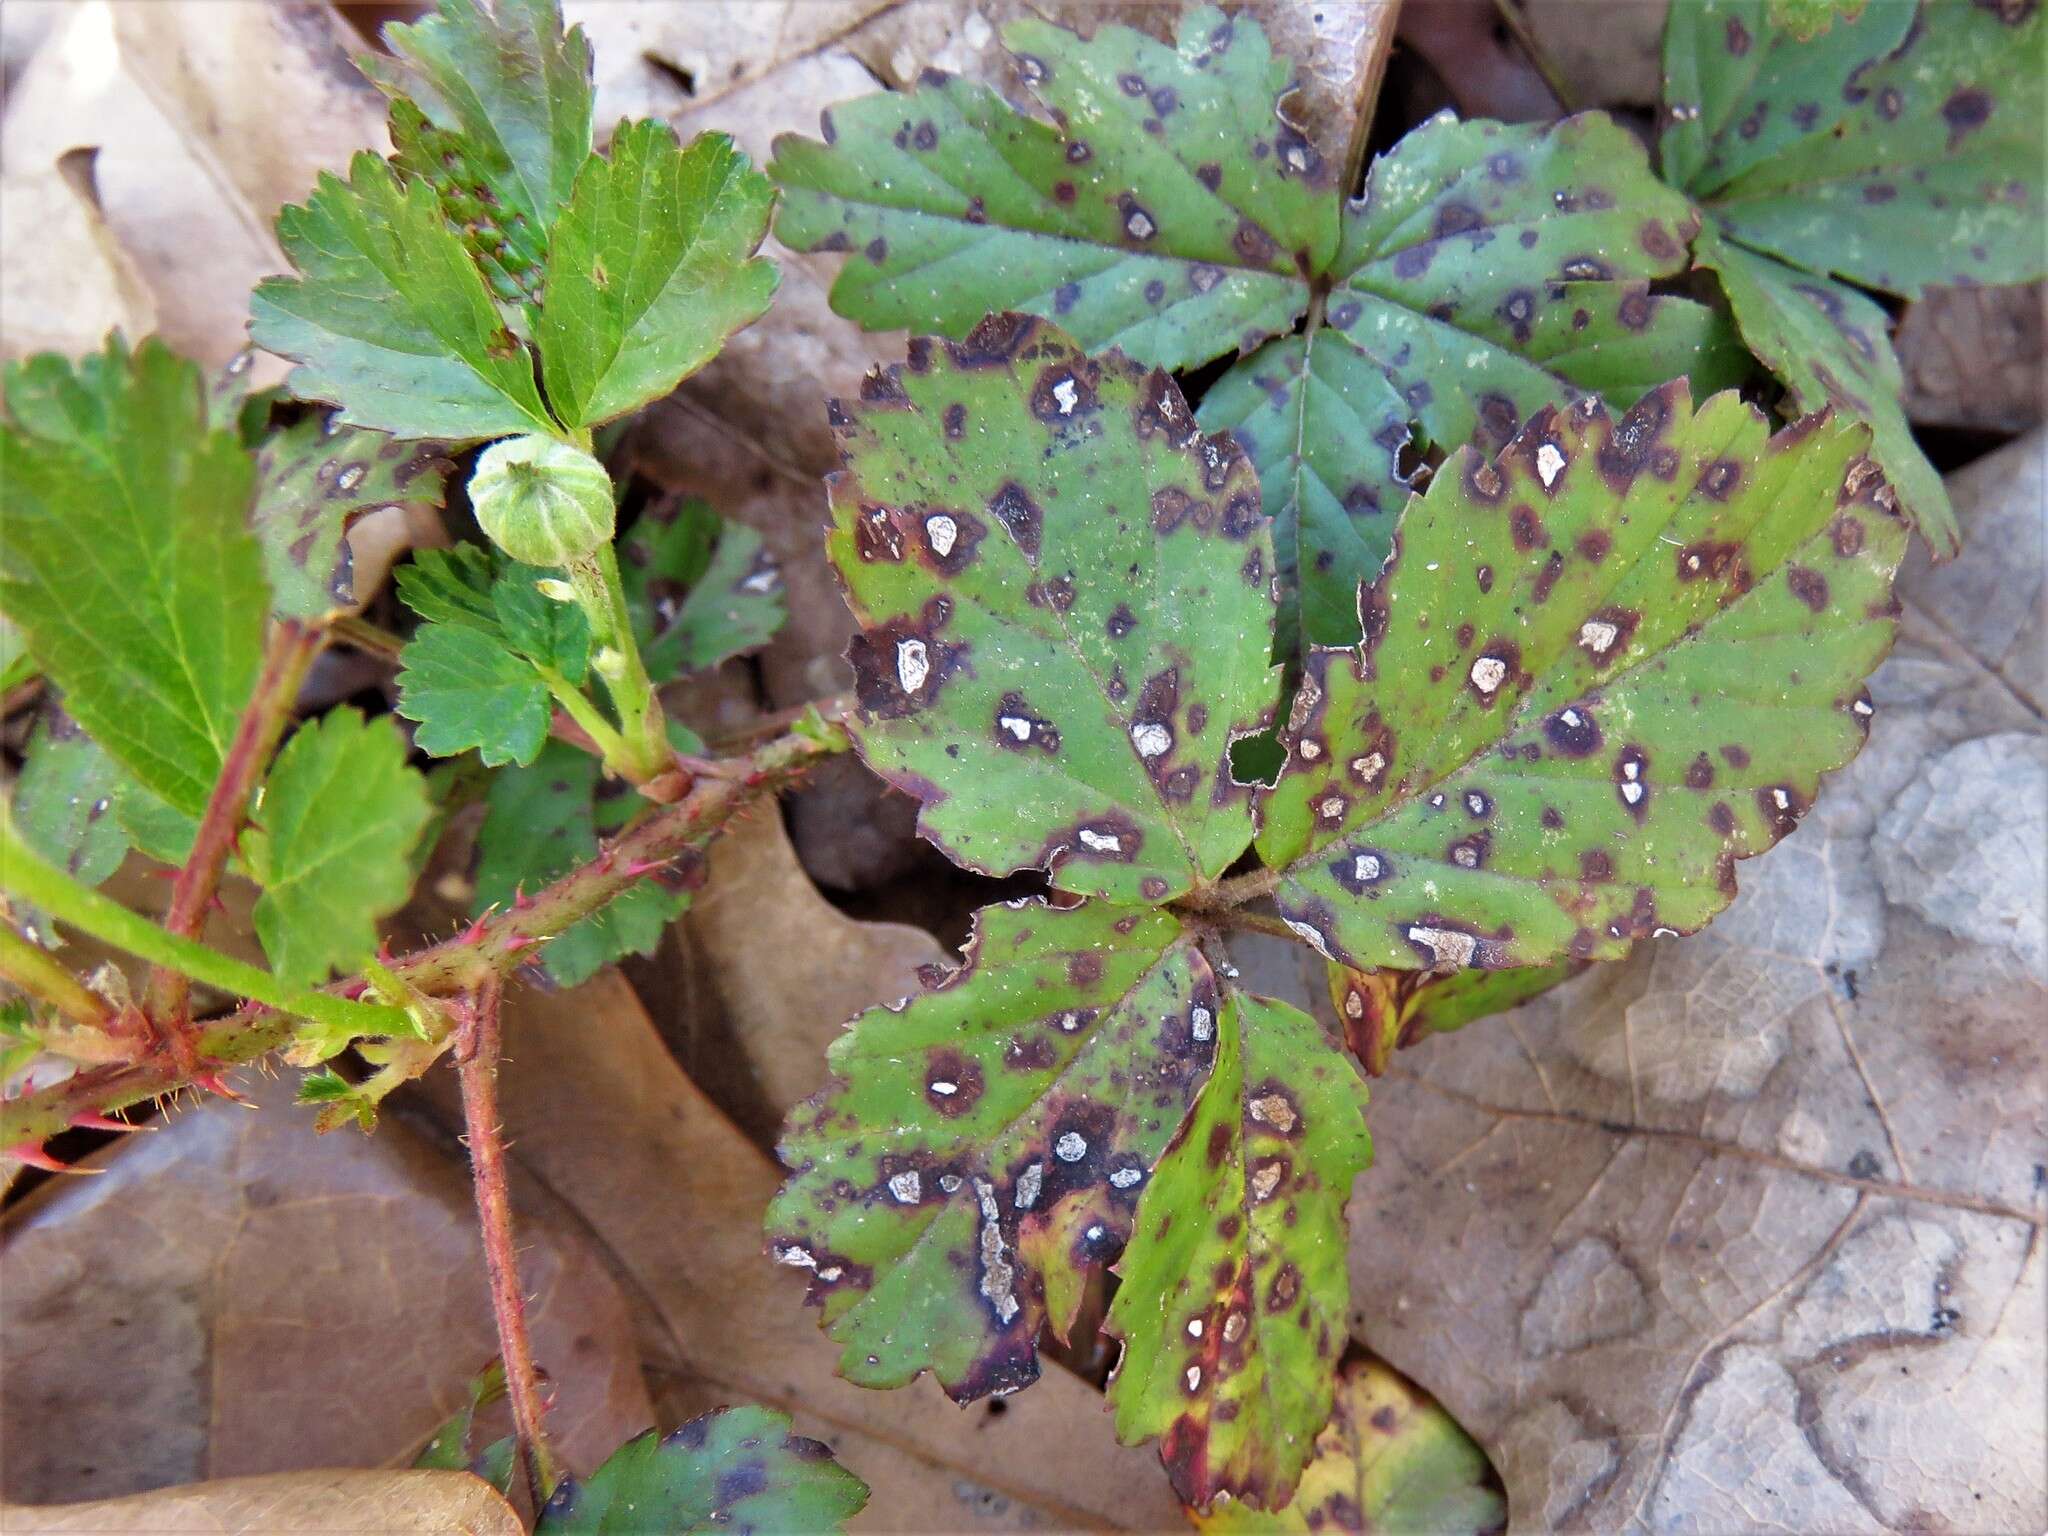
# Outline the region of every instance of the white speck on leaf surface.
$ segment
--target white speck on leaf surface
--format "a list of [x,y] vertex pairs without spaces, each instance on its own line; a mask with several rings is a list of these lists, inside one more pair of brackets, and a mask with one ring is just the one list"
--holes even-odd
[[927,646],[921,639],[908,638],[897,641],[897,668],[900,684],[905,692],[912,693],[919,691],[929,676],[930,666]]

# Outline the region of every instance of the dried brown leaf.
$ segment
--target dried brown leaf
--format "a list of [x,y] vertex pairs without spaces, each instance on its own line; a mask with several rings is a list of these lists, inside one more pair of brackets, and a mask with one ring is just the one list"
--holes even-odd
[[59,1506],[0,1508],[0,1529],[39,1536],[78,1533],[99,1536],[267,1536],[297,1536],[301,1533],[419,1533],[423,1536],[518,1536],[523,1527],[512,1507],[487,1483],[467,1472],[394,1470],[390,1471],[311,1471],[232,1479],[125,1498]]

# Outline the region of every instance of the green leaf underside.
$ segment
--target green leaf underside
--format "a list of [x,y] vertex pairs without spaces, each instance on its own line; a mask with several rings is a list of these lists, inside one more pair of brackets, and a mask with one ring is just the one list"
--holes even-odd
[[6,486],[6,539],[0,558],[0,604],[21,628],[37,661],[64,692],[67,709],[94,740],[143,785],[181,811],[202,812],[255,679],[262,650],[264,576],[260,551],[245,523],[253,491],[251,465],[232,427],[208,429],[201,371],[153,340],[131,353],[117,337],[76,366],[49,354],[12,366],[6,375],[7,426],[0,434],[0,482]]
[[1250,464],[1227,437],[1202,438],[1176,386],[1115,353],[1091,360],[1046,322],[1011,314],[991,318],[963,344],[913,342],[909,364],[870,376],[858,405],[834,407],[845,469],[832,478],[829,548],[862,629],[850,649],[860,707],[851,731],[870,766],[923,802],[919,828],[964,866],[990,873],[1048,867],[1061,889],[1129,901],[1160,902],[1220,875],[1249,841],[1248,792],[1228,777],[1228,740],[1271,719],[1271,547]]
[[621,579],[644,665],[658,684],[713,667],[727,659],[768,643],[786,618],[786,596],[779,568],[758,534],[742,525],[721,520],[702,501],[685,500],[644,513],[618,548]]
[[474,0],[446,0],[418,23],[385,28],[390,55],[371,55],[362,62],[364,73],[393,99],[393,138],[404,170],[433,182],[449,220],[469,232],[471,246],[503,297],[535,298],[549,231],[592,147],[594,94],[591,53],[581,27],[563,30],[560,9],[552,0],[497,0],[488,9]]
[[1314,1453],[1291,1505],[1275,1514],[1254,1510],[1239,1502],[1222,1502],[1194,1520],[1199,1531],[1226,1536],[1282,1536],[1286,1533],[1414,1533],[1418,1536],[1487,1536],[1506,1528],[1507,1504],[1485,1455],[1444,1409],[1377,1360],[1359,1357],[1345,1365],[1330,1421],[1316,1439]]
[[1809,413],[1827,408],[1870,425],[1874,452],[1918,530],[1937,554],[1953,554],[1960,546],[1960,533],[1943,480],[1916,441],[1901,401],[1902,372],[1888,333],[1888,317],[1877,303],[1857,290],[1748,249],[1708,229],[1695,246],[1699,264],[1716,272],[1749,348],[1786,384],[1794,408]]
[[123,781],[120,769],[61,709],[51,705],[35,726],[13,796],[12,809],[20,833],[31,848],[87,886],[97,886],[113,873],[126,853],[130,842],[113,810],[113,798]]
[[410,501],[441,504],[448,465],[431,445],[404,443],[384,435],[331,424],[315,413],[268,437],[255,452],[257,485],[251,523],[260,541],[272,594],[272,612],[308,620],[357,605],[345,533],[356,519],[383,506]]
[[639,1536],[643,1532],[686,1533],[803,1532],[834,1536],[867,1502],[868,1490],[860,1480],[833,1461],[825,1444],[791,1433],[789,1416],[749,1404],[700,1416],[663,1439],[651,1430],[622,1445],[588,1480],[564,1479],[539,1518],[536,1536]]
[[1149,1172],[1184,1118],[1211,1063],[1222,1000],[1215,974],[1171,913],[1092,903],[1061,911],[1034,900],[982,910],[961,971],[936,980],[900,1010],[873,1008],[831,1046],[832,1084],[792,1114],[777,1151],[794,1173],[767,1213],[772,1252],[780,1262],[806,1271],[827,1332],[844,1347],[840,1372],[862,1386],[898,1386],[929,1370],[956,1401],[1013,1390],[1037,1379],[1036,1340],[1050,1294],[1072,1294],[1080,1277],[1114,1258],[1128,1237]]
[[785,191],[777,233],[793,249],[854,251],[831,292],[834,308],[871,329],[903,327],[961,337],[989,311],[1014,310],[1055,318],[1090,352],[1114,346],[1157,366],[1184,367],[1288,329],[1308,305],[1307,272],[1322,268],[1337,246],[1335,169],[1278,111],[1294,74],[1257,25],[1202,6],[1181,18],[1176,48],[1119,25],[1102,25],[1091,40],[1034,18],[1014,21],[1002,33],[1040,100],[1066,124],[1065,132],[1018,113],[986,87],[929,73],[911,94],[885,93],[835,107],[823,117],[825,144],[783,135],[771,171]]
[[353,709],[339,708],[299,728],[286,743],[269,772],[254,822],[261,838],[249,851],[264,886],[253,911],[254,926],[274,973],[290,985],[322,982],[330,971],[349,971],[375,954],[377,921],[402,905],[413,885],[409,854],[432,813],[424,779],[406,763],[406,744],[389,719],[367,720]]
[[429,755],[447,757],[475,748],[487,766],[532,762],[546,738],[553,708],[545,682],[527,661],[509,651],[501,632],[451,621],[424,625],[402,651],[397,712],[416,722],[415,743]]
[[774,190],[725,134],[706,133],[683,149],[667,124],[649,120],[621,125],[606,159],[592,156],[577,179],[574,195],[554,229],[538,341],[551,402],[569,426],[592,426],[662,396],[714,357],[729,336],[766,312],[780,275],[772,261],[754,255],[767,231]]
[[1670,100],[1699,100],[1702,115],[1666,130],[1667,157],[1688,164],[1703,136],[1710,150],[1689,184],[1732,238],[1805,267],[1914,299],[1935,283],[2023,283],[2048,272],[2048,243],[2042,235],[2041,141],[2048,80],[2039,7],[1934,1],[1919,14],[1908,4],[1878,3],[1806,43],[1763,31],[1737,56],[1729,48],[1757,26],[1752,3],[1675,7],[1666,52]]
[[1326,956],[1360,968],[1494,968],[1621,955],[1636,938],[1697,929],[1731,899],[1734,859],[1764,851],[1793,827],[1816,793],[1820,773],[1844,764],[1861,745],[1871,708],[1861,683],[1889,646],[1896,609],[1889,588],[1906,532],[1860,427],[1811,418],[1768,441],[1762,416],[1730,392],[1693,411],[1682,380],[1654,391],[1617,421],[1596,400],[1537,416],[1496,460],[1463,451],[1408,508],[1390,564],[1366,594],[1367,638],[1359,650],[1316,652],[1285,731],[1289,765],[1275,790],[1261,793],[1259,847],[1267,863],[1284,871],[1276,900],[1283,919]]
[[1335,1363],[1348,1340],[1345,1201],[1372,1154],[1363,1116],[1365,1087],[1352,1063],[1309,1015],[1282,1003],[1230,993],[1219,1012],[1216,1063],[1190,1115],[1156,1168],[1118,1271],[1122,1278],[1106,1326],[1126,1342],[1109,1394],[1123,1440],[1160,1436],[1162,1456],[1182,1500],[1204,1506],[1221,1492],[1273,1506],[1285,1503],[1330,1412]]
[[445,221],[435,190],[422,180],[401,184],[390,166],[369,151],[355,156],[347,183],[324,172],[307,204],[285,207],[278,219],[279,242],[300,276],[268,278],[251,295],[251,335],[258,345],[297,361],[289,385],[299,397],[336,403],[343,422],[409,437],[459,442],[556,429],[541,400],[530,355],[503,323],[496,304],[459,233]]
[[[601,767],[595,758],[564,743],[550,741],[528,767],[507,769],[493,778],[486,795],[487,812],[478,836],[479,860],[473,909],[477,914],[512,903],[522,887],[527,895],[598,854],[597,796]],[[548,974],[561,986],[575,986],[627,954],[650,954],[666,928],[689,906],[690,892],[670,889],[649,878],[555,937],[542,954]]]
[[1204,398],[1199,414],[1206,430],[1231,430],[1257,464],[1285,579],[1299,584],[1302,634],[1309,643],[1344,644],[1358,639],[1357,590],[1383,563],[1408,487],[1400,462],[1417,424],[1421,446],[1503,445],[1534,410],[1598,391],[1623,406],[1676,374],[1691,373],[1702,391],[1739,380],[1743,362],[1726,322],[1705,306],[1649,294],[1647,280],[1682,271],[1696,220],[1685,198],[1658,183],[1634,137],[1602,115],[1584,115],[1544,128],[1437,119],[1413,132],[1374,166],[1363,200],[1348,207],[1322,324],[1274,342],[1235,364]]

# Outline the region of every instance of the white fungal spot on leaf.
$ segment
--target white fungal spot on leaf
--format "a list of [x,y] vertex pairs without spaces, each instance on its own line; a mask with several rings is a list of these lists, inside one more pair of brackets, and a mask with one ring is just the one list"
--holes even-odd
[[1416,925],[1407,929],[1407,938],[1430,951],[1437,965],[1462,968],[1470,964],[1477,950],[1477,940],[1473,935],[1454,930],[1448,930]]
[[948,555],[956,543],[959,526],[953,517],[943,514],[934,514],[926,519],[925,526],[929,546],[935,555],[942,558]]
[[1536,457],[1537,470],[1543,485],[1547,489],[1553,486],[1556,480],[1566,466],[1566,456],[1554,443],[1544,442],[1539,446]]
[[1014,716],[1000,716],[998,722],[999,726],[1020,743],[1029,741],[1033,733],[1033,722],[1025,718]]
[[1376,781],[1386,766],[1386,761],[1382,753],[1376,751],[1361,757],[1353,759],[1350,766],[1353,773],[1366,783],[1370,784]]
[[1078,837],[1082,844],[1092,851],[1100,853],[1112,853],[1121,851],[1120,836],[1100,833],[1090,828],[1083,828],[1078,832]]
[[1597,656],[1603,656],[1614,644],[1619,634],[1617,626],[1603,621],[1589,620],[1581,626],[1579,633],[1579,643]]
[[1372,854],[1362,853],[1355,856],[1353,869],[1354,879],[1361,883],[1378,880],[1381,870],[1381,861]]
[[1283,919],[1287,927],[1308,943],[1325,959],[1335,959],[1327,946],[1327,942],[1322,933],[1309,923],[1293,919]]
[[897,667],[900,683],[905,692],[916,693],[928,678],[930,670],[928,651],[924,641],[913,638],[900,639],[897,645]]
[[1149,759],[1161,756],[1170,751],[1173,744],[1173,735],[1168,727],[1158,722],[1137,722],[1130,727],[1130,736],[1141,757]]
[[1248,1183],[1253,1201],[1263,1201],[1271,1197],[1280,1182],[1284,1169],[1279,1161],[1270,1161],[1255,1168]]
[[1232,1312],[1226,1319],[1223,1329],[1223,1337],[1226,1343],[1236,1343],[1246,1331],[1247,1319],[1243,1312]]
[[1209,1009],[1198,1004],[1190,1010],[1190,1031],[1193,1039],[1199,1042],[1207,1042],[1214,1036],[1213,1015]]
[[1121,1189],[1129,1188],[1142,1180],[1144,1171],[1137,1167],[1125,1167],[1115,1170],[1110,1176],[1110,1183],[1115,1187]]
[[1060,1160],[1071,1163],[1076,1162],[1086,1155],[1088,1144],[1085,1138],[1075,1131],[1069,1131],[1062,1134],[1055,1143],[1054,1150],[1055,1154]]
[[789,1244],[777,1248],[775,1255],[777,1262],[789,1266],[816,1269],[817,1265],[816,1257],[801,1245]]
[[1042,1189],[1044,1168],[1042,1163],[1033,1162],[1019,1176],[1016,1187],[1015,1202],[1018,1209],[1028,1211],[1035,1206]]
[[917,1170],[909,1170],[889,1177],[888,1187],[892,1196],[901,1204],[917,1204],[921,1198],[921,1177]]
[[1005,1325],[1014,1320],[1021,1307],[1014,1294],[1016,1270],[1009,1261],[1000,1223],[1000,1213],[993,1187],[988,1181],[977,1178],[974,1182],[982,1216],[979,1242],[982,1270],[979,1286],[980,1293],[989,1301],[999,1321]]
[[1052,392],[1061,415],[1071,415],[1078,402],[1078,390],[1075,380],[1071,377],[1061,378],[1054,386]]
[[1508,668],[1505,662],[1493,656],[1482,656],[1473,663],[1470,672],[1471,681],[1482,694],[1490,695],[1498,689],[1506,677]]
[[1291,1103],[1282,1094],[1274,1093],[1251,1100],[1248,1107],[1251,1116],[1254,1120],[1271,1125],[1283,1134],[1291,1133],[1297,1121],[1296,1113]]
[[1187,1369],[1185,1378],[1188,1391],[1193,1392],[1199,1389],[1202,1373],[1200,1366],[1191,1366]]
[[1190,1320],[1185,1328],[1188,1336],[1199,1339],[1202,1335],[1204,1330],[1204,1321],[1198,1317]]

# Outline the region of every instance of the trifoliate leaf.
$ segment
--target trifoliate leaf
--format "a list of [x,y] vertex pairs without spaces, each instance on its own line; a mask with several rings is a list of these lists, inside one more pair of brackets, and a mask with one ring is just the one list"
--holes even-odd
[[1858,100],[1862,78],[1899,44],[1913,23],[1916,6],[1885,0],[1810,36],[1777,24],[1770,11],[1784,0],[1692,0],[1669,11],[1663,45],[1665,124],[1658,148],[1665,180],[1701,198],[1710,197],[1747,172],[1789,152],[1810,135],[1829,133]]
[[1367,1072],[1377,1077],[1386,1071],[1396,1050],[1512,1008],[1564,982],[1584,967],[1584,963],[1565,959],[1554,964],[1492,971],[1462,970],[1446,974],[1412,971],[1360,971],[1334,962],[1327,967],[1331,1000],[1343,1025],[1347,1043]]
[[[474,903],[476,913],[511,904],[522,888],[527,895],[597,855],[599,822],[594,799],[599,787],[600,765],[595,758],[564,743],[550,741],[528,767],[507,769],[494,777],[486,794],[487,813],[478,835],[479,858]],[[691,893],[648,877],[559,935],[541,953],[542,964],[558,985],[575,986],[626,955],[651,953],[668,927],[690,905]]]
[[546,683],[530,663],[509,651],[500,633],[451,621],[424,625],[402,651],[397,712],[418,724],[413,738],[420,749],[434,756],[449,756],[476,748],[487,766],[532,762],[546,738],[553,710]]
[[754,1532],[797,1532],[836,1536],[868,1500],[867,1486],[836,1463],[823,1443],[792,1434],[788,1415],[748,1404],[703,1415],[663,1438],[651,1430],[622,1445],[588,1480],[564,1479],[541,1513],[535,1536],[636,1536],[653,1530],[683,1536]]
[[1192,1514],[1198,1531],[1219,1536],[1291,1536],[1295,1533],[1361,1533],[1365,1536],[1492,1536],[1506,1528],[1507,1503],[1485,1454],[1443,1408],[1381,1362],[1363,1356],[1346,1363],[1329,1423],[1316,1438],[1313,1457],[1288,1508],[1271,1514],[1221,1500],[1207,1514]]
[[701,501],[683,500],[646,511],[620,545],[619,557],[622,582],[644,664],[657,684],[715,666],[726,659],[768,643],[786,617],[785,591],[777,564],[758,534],[745,526],[720,519]]
[[706,133],[684,148],[668,125],[649,119],[620,126],[606,159],[592,156],[578,176],[573,197],[555,228],[538,339],[550,401],[569,426],[595,425],[663,396],[715,356],[729,336],[761,316],[771,302],[780,275],[773,262],[755,254],[767,231],[774,190],[725,134]]
[[26,844],[88,887],[99,885],[118,868],[130,844],[112,805],[124,778],[120,769],[57,705],[48,706],[32,733],[12,801],[12,814]]
[[330,971],[349,971],[376,952],[376,922],[403,904],[413,884],[408,856],[432,812],[424,781],[406,762],[406,745],[388,717],[369,721],[352,709],[338,708],[299,728],[285,744],[266,779],[247,854],[264,890],[254,906],[253,922],[273,971],[290,985],[322,982]]
[[142,785],[189,815],[203,811],[259,669],[265,606],[262,555],[246,524],[254,476],[233,428],[208,428],[201,371],[153,339],[131,353],[118,337],[76,366],[47,354],[9,368],[6,378],[7,423],[0,433],[0,483],[6,486],[6,536],[0,552],[0,600],[80,725]]
[[324,172],[307,204],[285,208],[277,220],[280,243],[300,276],[267,278],[253,293],[251,334],[257,344],[298,362],[289,385],[299,397],[340,404],[342,422],[408,437],[462,441],[555,429],[540,397],[530,354],[503,322],[493,298],[456,229],[447,223],[432,187],[418,180],[402,185],[386,162],[365,151],[355,156],[347,183]]
[[361,64],[365,74],[393,99],[393,136],[401,168],[434,184],[449,222],[462,229],[502,297],[537,299],[549,232],[591,150],[594,94],[590,48],[581,27],[565,30],[558,0],[443,0],[435,12],[412,25],[390,25],[383,33],[391,54],[370,56]]
[[913,93],[885,93],[833,108],[823,119],[825,143],[782,136],[770,171],[785,189],[778,236],[794,249],[854,252],[832,289],[833,308],[870,329],[906,327],[961,337],[989,311],[1014,310],[1055,318],[1090,352],[1113,346],[1156,366],[1184,367],[1288,329],[1309,304],[1308,274],[1320,270],[1337,247],[1337,170],[1280,110],[1295,75],[1255,23],[1204,5],[1181,18],[1177,48],[1111,23],[1087,39],[1033,18],[1005,27],[1004,40],[1061,130],[1016,112],[985,87],[929,73]]
[[849,725],[866,760],[886,778],[924,802],[919,828],[964,866],[991,873],[1046,867],[1063,890],[1159,903],[1218,876],[1247,844],[1247,792],[1228,778],[1228,742],[1271,716],[1272,552],[1250,464],[1227,437],[1203,438],[1174,382],[1115,353],[1091,360],[1053,326],[1019,315],[992,317],[964,343],[913,342],[909,365],[869,376],[861,403],[836,410],[846,470],[832,479],[829,549],[863,629],[850,649],[860,707]]
[[1215,1065],[1189,1117],[1155,1170],[1118,1271],[1121,1279],[1106,1325],[1126,1346],[1109,1394],[1121,1439],[1157,1436],[1177,1493],[1185,1502],[1204,1506],[1220,1494],[1270,1505],[1285,1502],[1330,1411],[1336,1363],[1348,1340],[1345,1203],[1372,1150],[1363,1115],[1366,1089],[1355,1067],[1313,1018],[1286,1004],[1229,993],[1220,1011]]
[[431,445],[401,442],[385,435],[331,424],[315,414],[268,436],[255,451],[257,486],[251,521],[260,540],[272,591],[272,612],[310,620],[357,604],[346,533],[356,519],[383,506],[412,500],[440,504],[448,465]]
[[[1657,182],[1636,139],[1606,117],[1588,114],[1545,128],[1437,119],[1412,133],[1373,167],[1364,200],[1348,207],[1330,294],[1304,335],[1276,340],[1233,366],[1204,398],[1199,414],[1205,429],[1231,431],[1258,466],[1285,587],[1299,593],[1301,635],[1307,643],[1346,644],[1358,639],[1357,590],[1383,563],[1408,487],[1403,455],[1474,441],[1496,449],[1538,408],[1598,391],[1624,405],[1673,376],[1690,373],[1704,390],[1736,382],[1746,366],[1727,323],[1703,306],[1649,294],[1647,280],[1681,271],[1697,221],[1685,199]],[[1281,627],[1285,651],[1295,650],[1292,603]]]
[[[807,1273],[828,1334],[843,1345],[840,1372],[861,1386],[901,1386],[928,1369],[956,1401],[1012,1390],[1037,1378],[1036,1334],[1064,1274],[1080,1274],[1112,1260],[1128,1238],[1145,1180],[1184,1117],[1214,1054],[1221,994],[1212,968],[1171,913],[1091,902],[1065,911],[1032,901],[982,910],[963,966],[901,1009],[873,1008],[831,1045],[832,1084],[792,1114],[778,1149],[793,1174],[767,1215],[773,1255]],[[1037,1240],[1051,1226],[1059,1242]]]
[[[1768,58],[1823,56],[1827,64],[1784,70],[1780,89],[1747,88],[1733,99],[1708,84],[1699,127],[1714,114],[1728,118],[1718,165],[1710,158],[1695,192],[1731,238],[1809,269],[1916,299],[1932,284],[2017,284],[2048,273],[2048,245],[2042,239],[2042,128],[2048,97],[2040,8],[1933,0],[1926,7],[1877,3],[1805,44],[1773,38]],[[1694,15],[1690,29],[1675,20],[1667,44],[1667,70],[1685,69],[1686,40],[1712,22]],[[1734,38],[1734,13],[1722,35],[1698,40],[1700,53]],[[1680,6],[1673,16],[1712,9]]]
[[1902,371],[1888,335],[1888,317],[1877,303],[1855,289],[1749,250],[1710,229],[1701,235],[1695,249],[1700,264],[1716,271],[1749,348],[1786,384],[1792,406],[1803,413],[1828,409],[1870,425],[1874,453],[1894,488],[1902,508],[1937,555],[1952,555],[1960,546],[1960,534],[1943,480],[1915,440],[1901,400]]
[[588,617],[578,603],[560,601],[543,593],[537,584],[548,574],[533,567],[517,565],[509,566],[495,581],[491,594],[494,616],[507,645],[533,663],[561,674],[569,684],[581,686],[589,670],[592,640]]
[[1825,773],[1860,748],[1871,707],[1861,683],[1890,645],[1895,609],[1889,590],[1906,531],[1860,426],[1811,418],[1768,442],[1762,415],[1729,392],[1693,411],[1682,380],[1651,393],[1617,421],[1595,401],[1537,415],[1495,460],[1465,450],[1410,504],[1387,568],[1365,595],[1367,637],[1358,651],[1313,654],[1284,736],[1288,771],[1260,800],[1260,852],[1283,873],[1276,900],[1287,923],[1327,956],[1359,968],[1495,968],[1620,955],[1635,939],[1699,928],[1733,896],[1733,860],[1763,851],[1797,825]]

